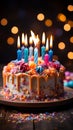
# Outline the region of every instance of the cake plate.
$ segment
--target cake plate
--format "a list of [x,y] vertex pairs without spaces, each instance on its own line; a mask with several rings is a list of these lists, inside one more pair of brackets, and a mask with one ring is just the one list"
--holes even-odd
[[61,107],[62,109],[62,106],[66,106],[64,107],[69,106],[72,104],[73,104],[73,89],[68,87],[64,87],[65,93],[64,97],[57,99],[55,99],[47,101],[28,101],[28,102],[17,100],[13,100],[15,101],[5,99],[1,94],[0,97],[0,104],[11,107],[23,108],[26,109],[26,108],[29,109],[40,109],[45,108],[43,109],[48,108],[49,109]]

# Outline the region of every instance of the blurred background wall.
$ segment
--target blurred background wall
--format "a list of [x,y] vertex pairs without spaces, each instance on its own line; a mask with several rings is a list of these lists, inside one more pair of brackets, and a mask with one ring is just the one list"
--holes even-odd
[[[72,71],[73,69],[73,4],[71,0],[30,0],[8,0],[6,1],[2,0],[0,6],[0,64],[5,64],[14,59],[16,59],[17,42],[17,38],[19,34],[21,38],[22,33],[27,34],[29,38],[30,34],[30,30],[33,30],[34,33],[39,35],[40,39],[40,43],[42,44],[41,40],[42,38],[42,33],[44,32],[46,33],[46,37],[48,37],[48,39],[51,34],[53,35],[53,49],[55,57],[58,58],[61,63],[66,66],[67,69]],[[22,45],[22,40],[21,43]]]

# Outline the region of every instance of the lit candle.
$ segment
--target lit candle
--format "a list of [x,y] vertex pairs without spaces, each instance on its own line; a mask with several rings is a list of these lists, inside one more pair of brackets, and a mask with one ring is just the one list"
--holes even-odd
[[38,41],[37,40],[39,39],[35,38],[34,43],[35,43],[34,54],[34,63],[37,64],[38,64],[38,50],[37,45]]
[[24,56],[24,60],[27,64],[28,60],[28,50],[27,46],[28,44],[27,35],[25,35],[25,43]]
[[29,39],[30,48],[29,46],[29,57],[32,57],[33,55],[33,46],[32,45],[33,41],[31,36]]
[[36,35],[37,43],[38,53],[39,58],[40,56],[40,40],[38,35]]
[[46,53],[44,57],[45,64],[47,65],[49,61],[49,56],[47,52],[48,52],[49,46],[48,42],[48,38],[47,37],[46,44]]
[[48,53],[49,55],[49,60],[52,61],[53,56],[53,52],[52,48],[53,44],[52,40],[52,36],[51,34],[50,41],[50,49]]
[[22,45],[21,49],[22,53],[22,59],[24,59],[24,47],[25,49],[24,44],[25,42],[24,37],[24,33],[22,33]]
[[42,38],[42,42],[43,46],[41,48],[41,55],[43,60],[44,60],[45,52],[45,45],[44,47],[45,41],[45,33],[43,31]]
[[20,49],[19,50],[20,46],[20,37],[18,35],[17,44],[18,49],[17,52],[17,57],[18,61],[21,60],[22,56],[22,53]]

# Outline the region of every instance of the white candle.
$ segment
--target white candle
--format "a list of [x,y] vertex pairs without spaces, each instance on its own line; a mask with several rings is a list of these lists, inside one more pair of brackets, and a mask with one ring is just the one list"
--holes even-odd
[[32,57],[33,55],[33,46],[32,45],[33,41],[31,36],[29,39],[30,48],[29,46],[29,57]]

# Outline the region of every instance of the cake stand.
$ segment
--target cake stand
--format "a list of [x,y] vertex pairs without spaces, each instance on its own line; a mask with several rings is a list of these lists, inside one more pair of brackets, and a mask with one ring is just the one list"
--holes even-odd
[[45,108],[50,109],[54,108],[53,109],[60,107],[58,108],[60,108],[72,105],[73,103],[73,89],[68,87],[64,87],[65,93],[65,94],[64,98],[55,99],[47,101],[30,101],[32,102],[28,101],[29,102],[14,100],[15,101],[5,99],[1,94],[0,97],[0,104],[10,107],[13,107],[27,109],[25,108],[30,109],[38,109],[36,110],[41,109],[47,109]]

